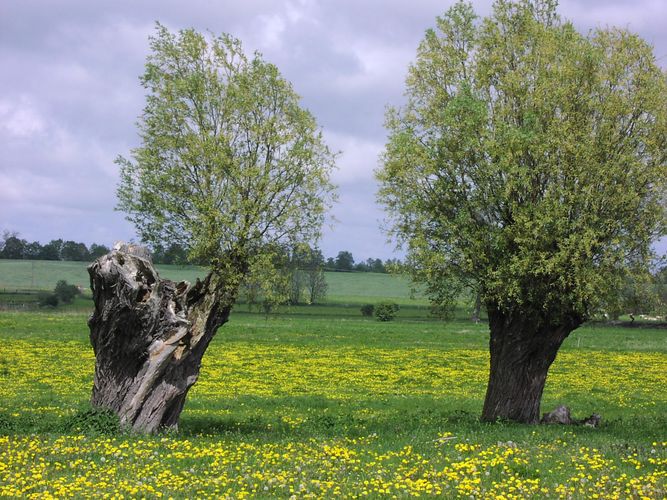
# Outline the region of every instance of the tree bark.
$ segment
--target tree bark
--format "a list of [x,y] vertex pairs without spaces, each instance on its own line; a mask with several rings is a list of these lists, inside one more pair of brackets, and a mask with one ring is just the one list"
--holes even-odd
[[471,317],[471,321],[475,323],[479,323],[480,319],[481,303],[481,293],[478,289],[475,293],[475,302],[473,312]]
[[556,325],[551,324],[543,318],[535,320],[522,315],[503,314],[497,307],[489,306],[490,346],[490,375],[482,415],[482,421],[495,421],[500,419],[532,424],[539,423],[541,399],[549,368],[555,359],[559,348],[570,332],[577,328],[582,321],[574,316]]
[[88,322],[91,342],[96,358],[92,403],[96,407],[108,408],[118,414],[122,425],[140,432],[153,433],[165,428],[176,428],[188,391],[198,378],[202,356],[219,327],[228,320],[236,290],[225,286],[213,273],[192,285],[187,282],[176,283],[159,277],[145,249],[131,245],[120,245],[108,254],[101,257],[88,267],[95,308]]

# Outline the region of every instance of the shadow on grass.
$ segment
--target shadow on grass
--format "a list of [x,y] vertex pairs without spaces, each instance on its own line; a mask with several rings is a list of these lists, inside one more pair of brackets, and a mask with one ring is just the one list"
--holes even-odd
[[[629,449],[644,443],[664,440],[664,430],[667,426],[667,415],[647,414],[638,410],[636,415],[604,420],[598,429],[579,426],[547,425],[538,426],[507,422],[485,423],[478,421],[481,407],[478,401],[457,401],[420,397],[397,396],[383,400],[374,399],[351,401],[330,400],[322,397],[288,398],[244,398],[218,402],[215,408],[194,404],[189,412],[187,405],[177,432],[168,434],[186,438],[200,437],[268,441],[276,440],[349,439],[377,435],[387,444],[420,442],[431,443],[442,433],[448,433],[460,440],[468,440],[487,445],[493,445],[499,442],[552,442],[557,439],[575,442],[584,438],[588,444],[608,445],[614,443]],[[66,416],[28,414],[14,414],[5,410],[0,411],[0,435],[56,434],[98,436],[133,436],[122,431],[115,416],[107,412],[92,409],[86,405]]]

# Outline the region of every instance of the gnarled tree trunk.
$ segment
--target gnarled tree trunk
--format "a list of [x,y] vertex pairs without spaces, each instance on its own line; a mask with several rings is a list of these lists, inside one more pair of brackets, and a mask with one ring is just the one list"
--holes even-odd
[[176,427],[188,391],[198,378],[202,357],[217,329],[227,321],[234,301],[236,290],[227,288],[211,274],[194,285],[184,282],[175,283],[159,277],[146,250],[132,245],[117,245],[115,250],[97,260],[88,267],[95,306],[94,311],[89,320],[90,336],[96,359],[92,404],[97,407],[108,408],[118,414],[122,425],[141,432],[152,433],[164,428]]
[[549,368],[555,359],[559,348],[570,332],[581,324],[581,319],[573,318],[555,326],[545,321],[530,319],[524,316],[507,314],[494,307],[488,306],[490,333],[490,375],[481,420],[490,421],[501,419],[533,424],[539,422],[541,399]]

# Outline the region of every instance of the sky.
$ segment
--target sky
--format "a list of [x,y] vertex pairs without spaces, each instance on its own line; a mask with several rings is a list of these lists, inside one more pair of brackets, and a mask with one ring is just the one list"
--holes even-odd
[[[330,148],[341,152],[333,180],[339,187],[339,202],[332,211],[337,223],[326,227],[320,246],[326,256],[335,256],[339,250],[350,250],[357,261],[372,257],[387,258],[401,256],[382,230],[384,213],[375,201],[377,186],[373,174],[387,137],[383,124],[386,107],[402,103],[405,75],[426,29],[454,2],[450,0],[320,0],[177,1],[1,0],[0,9],[0,230],[18,231],[23,239],[45,243],[55,238],[110,245],[117,240],[136,240],[134,229],[115,209],[118,169],[113,160],[139,145],[136,124],[144,104],[145,93],[139,82],[148,51],[148,37],[154,32],[156,20],[173,30],[191,28],[216,34],[227,32],[241,39],[247,52],[260,51],[266,60],[275,64],[302,98],[302,105],[314,114]],[[653,45],[660,65],[667,68],[667,0],[561,0],[558,12],[584,32],[596,27],[621,26],[636,32]],[[474,0],[476,12],[484,16],[491,11],[491,0]]]

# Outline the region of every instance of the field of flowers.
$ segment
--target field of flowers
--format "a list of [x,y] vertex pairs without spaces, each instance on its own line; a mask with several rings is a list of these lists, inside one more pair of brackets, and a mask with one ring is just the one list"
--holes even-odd
[[444,496],[450,498],[664,498],[667,493],[667,351],[664,330],[631,332],[609,329],[588,330],[564,347],[552,369],[543,400],[545,411],[565,402],[578,417],[600,412],[604,420],[600,428],[482,424],[476,420],[483,400],[488,367],[487,334],[481,325],[408,322],[386,325],[364,320],[328,319],[316,320],[272,319],[244,316],[224,327],[206,354],[200,380],[191,392],[178,433],[146,438],[117,432],[108,416],[87,413],[94,359],[86,337],[85,314],[9,314],[0,315],[0,497],[56,498],[89,496],[112,497],[295,497],[299,498]]

